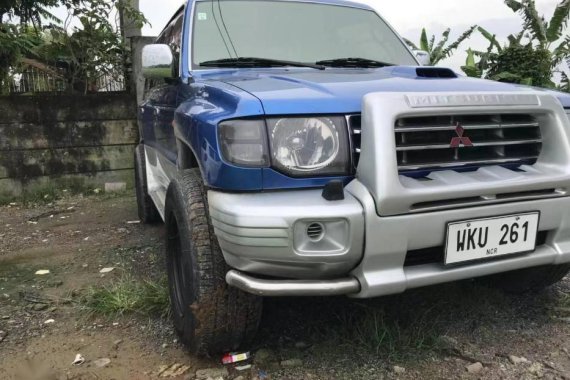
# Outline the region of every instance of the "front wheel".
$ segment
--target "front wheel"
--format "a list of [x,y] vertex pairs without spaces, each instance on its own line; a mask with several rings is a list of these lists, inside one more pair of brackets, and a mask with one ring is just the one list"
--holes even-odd
[[170,295],[175,329],[193,354],[213,354],[232,351],[251,341],[257,330],[262,310],[262,299],[258,297],[228,286],[225,280],[225,276],[229,268],[225,262],[213,230],[208,211],[207,201],[199,170],[186,170],[173,181],[169,187],[167,194],[165,215],[167,234],[166,256]]
[[499,274],[487,277],[481,279],[484,283],[501,289],[508,293],[519,294],[530,292],[537,292],[562,280],[570,271],[570,264],[563,264],[529,268]]

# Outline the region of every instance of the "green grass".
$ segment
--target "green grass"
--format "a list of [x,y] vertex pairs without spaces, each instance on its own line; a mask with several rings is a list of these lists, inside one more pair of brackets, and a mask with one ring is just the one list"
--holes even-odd
[[162,317],[167,317],[170,312],[170,304],[168,291],[166,281],[154,282],[146,281],[142,282],[127,276],[108,286],[102,288],[98,287],[91,287],[82,298],[81,302],[83,309],[90,313],[111,316],[130,314],[149,315],[158,315]]
[[260,341],[279,339],[277,332],[285,331],[287,336],[293,339],[306,341],[323,346],[323,355],[330,355],[325,347],[341,347],[345,351],[361,351],[385,359],[404,360],[433,355],[450,349],[449,338],[453,339],[462,334],[474,333],[476,339],[486,340],[484,333],[490,327],[508,318],[520,318],[519,301],[496,290],[487,288],[470,281],[435,287],[413,290],[405,294],[371,300],[354,300],[333,298],[303,299],[270,299],[266,301]]
[[398,357],[402,354],[411,350],[418,351],[428,351],[433,349],[437,346],[442,327],[437,321],[437,313],[433,313],[431,309],[419,311],[413,318],[401,318],[388,312],[383,308],[376,308],[362,305],[356,310],[343,310],[337,317],[344,328],[336,331],[338,339],[343,343],[364,347],[376,353],[383,353],[390,357]]
[[558,307],[563,308],[570,310],[570,293],[561,293],[560,295]]
[[10,193],[0,193],[0,206],[4,206],[13,203],[18,203],[28,207],[48,204],[59,200],[78,195],[98,197],[103,200],[117,198],[127,195],[134,195],[134,189],[128,187],[125,191],[120,191],[107,193],[101,188],[96,188],[92,185],[88,185],[80,180],[67,180],[59,182],[54,179],[54,183],[32,186],[24,189],[22,193],[18,196],[14,196]]

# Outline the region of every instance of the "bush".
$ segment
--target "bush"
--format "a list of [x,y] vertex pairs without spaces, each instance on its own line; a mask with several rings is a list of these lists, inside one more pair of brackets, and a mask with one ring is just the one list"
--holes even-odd
[[552,57],[550,51],[540,48],[533,48],[532,46],[512,45],[502,50],[498,55],[496,60],[491,67],[487,75],[489,79],[513,83],[525,84],[542,87],[552,87],[551,74],[551,63]]

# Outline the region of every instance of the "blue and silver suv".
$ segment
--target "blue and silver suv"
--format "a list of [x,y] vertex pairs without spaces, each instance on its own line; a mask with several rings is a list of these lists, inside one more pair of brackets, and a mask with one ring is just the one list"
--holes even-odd
[[178,332],[194,353],[230,351],[247,342],[255,333],[262,310],[261,296],[322,296],[345,295],[357,298],[377,297],[439,283],[479,277],[511,291],[527,291],[547,286],[563,278],[570,269],[570,143],[570,96],[512,85],[462,77],[450,69],[420,66],[417,56],[379,15],[367,6],[342,0],[280,1],[242,0],[190,0],[172,19],[155,44],[147,46],[142,54],[148,90],[139,112],[141,141],[136,151],[136,185],[140,218],[145,222],[165,221],[167,234],[166,253],[174,322]]

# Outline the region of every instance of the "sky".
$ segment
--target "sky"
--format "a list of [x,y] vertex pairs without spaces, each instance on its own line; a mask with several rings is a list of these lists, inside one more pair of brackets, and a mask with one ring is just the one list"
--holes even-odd
[[[452,29],[451,38],[457,37],[472,25],[477,24],[497,35],[499,41],[506,41],[507,35],[521,31],[521,18],[507,7],[502,0],[437,0],[433,1],[423,0],[352,0],[372,5],[403,37],[418,42],[422,27],[426,27],[429,35],[434,34],[438,37],[448,27]],[[152,25],[144,27],[143,34],[150,36],[157,36],[175,11],[183,4],[184,0],[140,0],[141,10],[145,15]],[[440,66],[448,66],[458,70],[464,64],[468,47],[483,50],[487,48],[488,44],[486,40],[476,33],[471,39],[462,45],[452,58],[440,63]],[[544,14],[549,20],[559,0],[535,0],[540,14]]]

